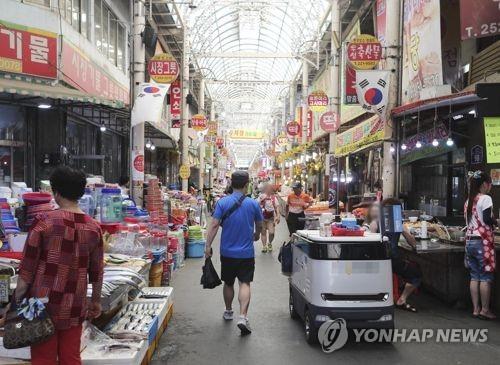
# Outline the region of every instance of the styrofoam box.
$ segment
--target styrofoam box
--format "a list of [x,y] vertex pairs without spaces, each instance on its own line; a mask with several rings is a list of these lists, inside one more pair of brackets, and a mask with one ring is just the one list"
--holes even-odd
[[81,355],[83,365],[140,365],[142,362],[147,352],[148,348],[148,341],[141,341],[139,351],[125,351],[107,352],[109,353],[101,352],[103,353],[92,352],[87,349],[84,350]]
[[30,348],[31,347],[26,347],[18,349],[5,349],[3,345],[3,337],[0,337],[0,357],[11,358],[27,360],[31,359]]
[[157,317],[157,324],[156,333],[154,333],[153,340],[155,336],[156,338],[156,334],[161,326],[167,314],[169,306],[169,304],[168,300],[157,299],[151,300],[153,299],[137,299],[129,303],[158,303],[162,304],[162,306],[160,312]]

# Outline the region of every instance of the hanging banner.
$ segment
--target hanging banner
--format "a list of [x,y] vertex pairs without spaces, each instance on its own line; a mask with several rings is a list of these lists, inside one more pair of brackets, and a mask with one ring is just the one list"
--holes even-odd
[[195,130],[196,131],[205,131],[208,127],[208,122],[206,116],[202,114],[197,114],[191,117],[191,128]]
[[148,72],[152,80],[158,83],[165,84],[170,84],[178,78],[179,72],[179,65],[176,60],[172,55],[166,53],[162,53],[154,56],[149,60],[148,65]]
[[384,136],[383,126],[383,122],[379,116],[373,116],[367,120],[344,132],[337,135],[337,141],[335,149],[335,156],[340,156],[355,152],[357,150],[374,142],[382,140]]
[[179,176],[184,180],[188,179],[190,176],[190,167],[187,165],[181,165],[179,169]]
[[228,131],[228,137],[232,139],[246,139],[244,140],[251,139],[249,140],[262,139],[266,137],[266,136],[265,132],[261,130],[256,130],[236,129],[232,129]]
[[286,126],[286,130],[288,135],[294,137],[300,134],[301,130],[301,128],[300,124],[296,121],[289,121]]
[[332,111],[330,111],[323,114],[320,119],[320,126],[322,130],[328,133],[336,132],[338,129],[340,125],[340,121],[337,114]]
[[320,90],[311,93],[308,97],[308,103],[309,109],[310,109],[315,112],[323,112],[327,110],[329,103],[329,99],[327,95],[324,91]]
[[131,157],[132,159],[132,180],[135,181],[140,181],[140,182],[144,181],[144,155],[141,151],[134,149],[133,148]]
[[54,79],[57,78],[58,51],[57,48],[58,38],[57,34],[43,30],[6,22],[2,20],[0,28],[0,71],[36,76]]
[[441,39],[440,4],[440,0],[426,0],[424,1],[404,0],[403,35],[403,69],[402,76],[403,104],[421,100],[421,93],[423,89],[444,84],[443,83],[441,49]]
[[378,64],[381,58],[382,52],[382,48],[380,42],[375,36],[367,34],[361,34],[354,37],[347,46],[347,58],[352,67],[357,70],[369,70],[375,68]]
[[208,124],[208,131],[207,135],[212,136],[216,136],[218,133],[218,122],[216,121],[209,121]]
[[312,137],[313,127],[314,118],[314,114],[312,110],[308,110],[307,117],[307,130],[306,137],[307,135],[307,140],[310,141]]
[[461,40],[491,36],[500,34],[500,25],[499,21],[500,17],[500,2],[497,0],[484,0],[480,1],[476,0],[460,0],[460,18]]
[[[377,37],[383,50],[387,46],[386,36],[387,22],[387,15],[386,0],[377,0],[376,5],[376,31]],[[379,69],[386,69],[386,63],[387,63],[386,59],[381,59],[379,63]]]
[[355,84],[356,86],[356,70],[347,64],[346,63],[345,72],[345,102],[344,104],[348,105],[359,104]]
[[487,164],[500,163],[500,117],[485,117],[484,120],[485,140],[486,144],[486,148]]
[[154,125],[161,125],[161,120],[165,97],[170,85],[166,84],[142,83],[139,88],[139,92],[135,100],[131,114],[131,125],[134,126],[143,123],[148,122]]
[[182,98],[181,97],[182,91],[181,84],[181,80],[176,80],[171,84],[170,91],[170,111],[172,122],[172,128],[180,128],[180,123],[174,123],[174,121],[180,121],[181,117]]
[[384,116],[386,107],[387,106],[390,71],[377,70],[363,71],[356,71],[356,89],[359,101],[361,105],[367,112],[374,113]]

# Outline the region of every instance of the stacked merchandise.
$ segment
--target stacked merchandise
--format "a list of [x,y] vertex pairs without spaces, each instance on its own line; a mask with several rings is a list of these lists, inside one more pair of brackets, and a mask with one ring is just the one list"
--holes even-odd
[[192,258],[198,258],[204,256],[205,244],[204,233],[201,226],[190,226],[188,229],[188,234],[187,253],[187,257]]
[[24,230],[29,230],[33,222],[34,218],[38,215],[48,211],[54,210],[54,205],[52,202],[52,196],[50,193],[36,192],[32,192],[21,195],[25,205],[25,215],[26,219],[25,221]]
[[179,230],[175,231],[169,231],[169,239],[168,254],[167,263],[170,263],[172,266],[172,270],[175,271],[182,267],[184,265],[185,247],[185,243],[184,234],[183,230]]
[[[0,198],[1,221],[0,230],[0,239],[4,243],[9,235],[17,235],[20,231],[16,219],[12,213],[10,206],[6,198]],[[5,247],[3,246],[0,248],[5,249]]]
[[158,179],[150,179],[148,183],[148,187],[146,189],[147,195],[145,195],[145,206],[149,213],[152,219],[156,219],[165,218],[165,214],[163,210],[163,199],[161,190]]

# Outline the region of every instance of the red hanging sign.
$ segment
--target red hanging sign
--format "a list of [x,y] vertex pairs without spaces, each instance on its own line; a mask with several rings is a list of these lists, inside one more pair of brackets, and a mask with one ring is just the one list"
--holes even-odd
[[202,114],[197,114],[192,117],[191,122],[191,127],[196,131],[203,131],[207,129],[208,127],[208,122],[206,117]]
[[295,121],[291,121],[287,123],[286,128],[287,134],[291,136],[295,136],[299,135],[301,131],[301,127],[299,123]]
[[315,112],[321,112],[325,111],[328,107],[329,101],[327,94],[323,91],[319,90],[320,91],[315,91],[311,93],[308,97],[308,105],[311,110]]
[[[181,119],[181,90],[182,92],[181,85],[181,80],[175,80],[171,85],[169,90],[170,94],[170,112],[172,121],[178,120],[177,121]],[[180,128],[180,123],[174,124],[174,121],[171,126],[174,128]],[[179,125],[175,127],[174,125]]]
[[337,131],[340,125],[338,115],[332,111],[330,111],[323,114],[320,119],[320,126],[323,130],[324,131],[329,133]]
[[215,141],[216,146],[219,147],[219,148],[224,146],[224,138],[220,137],[217,137]]

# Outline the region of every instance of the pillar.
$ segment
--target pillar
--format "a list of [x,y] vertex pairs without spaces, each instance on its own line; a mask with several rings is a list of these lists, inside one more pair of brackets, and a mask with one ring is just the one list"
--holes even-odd
[[[187,27],[184,27],[184,31],[182,65],[182,110],[181,133],[181,161],[182,165],[189,166],[189,149],[188,140],[189,118],[189,107],[187,103],[187,97],[189,93],[189,54],[190,50],[188,32]],[[182,190],[187,193],[188,190],[188,179],[182,179]]]
[[[145,82],[145,47],[142,40],[142,36],[145,26],[145,15],[144,2],[137,0],[134,1],[133,18],[133,78],[134,82],[133,93],[133,99],[138,93],[138,89],[141,83]],[[132,128],[131,133],[131,170],[132,172],[131,177],[132,185],[131,194],[137,205],[142,206],[143,200],[144,168],[144,132],[145,126],[143,122]]]
[[[331,89],[329,90],[331,103],[331,109],[338,117],[340,120],[340,114],[341,110],[340,105],[340,95],[341,81],[339,68],[341,63],[340,55],[341,45],[341,30],[340,7],[339,0],[331,0],[331,22],[332,26],[331,31],[331,49],[330,78]],[[333,153],[335,149],[336,139],[336,132],[334,132],[329,134],[329,152]],[[328,187],[326,187],[327,191]]]
[[[204,185],[205,165],[205,142],[202,140],[199,145],[199,157],[200,161],[199,172],[199,188],[202,192]],[[200,83],[200,87],[198,101],[198,113],[205,115],[205,95],[204,91],[205,87],[205,80],[201,77]]]
[[[295,108],[295,102],[296,94],[295,96],[296,90],[296,85],[293,81],[290,87],[289,98],[289,120],[294,120]],[[285,124],[285,129],[286,127],[286,122]]]
[[[217,171],[218,167],[215,163],[214,158],[215,145],[213,143],[210,147],[210,156],[209,160],[212,167],[212,172],[210,178],[209,184],[210,188],[213,188],[213,182],[214,178],[216,178],[218,174]],[[212,99],[210,106],[210,121],[214,122],[215,120],[215,103]],[[217,136],[218,134],[218,124],[217,126]]]
[[[390,77],[390,85],[388,103],[386,110],[385,120],[389,121],[391,110],[398,105],[399,66],[401,52],[400,49],[401,42],[400,29],[401,5],[399,0],[386,0],[386,60],[386,69],[392,71]],[[391,144],[390,140],[393,140],[395,136],[393,128],[394,122],[387,122],[384,125],[384,136],[386,141],[383,146],[384,157],[383,160],[383,194],[384,198],[395,196],[396,186],[396,158],[390,150]]]
[[309,79],[309,64],[304,59],[302,66],[302,138],[301,143],[307,143],[307,131],[308,127],[307,123],[308,105],[307,101],[308,97]]

